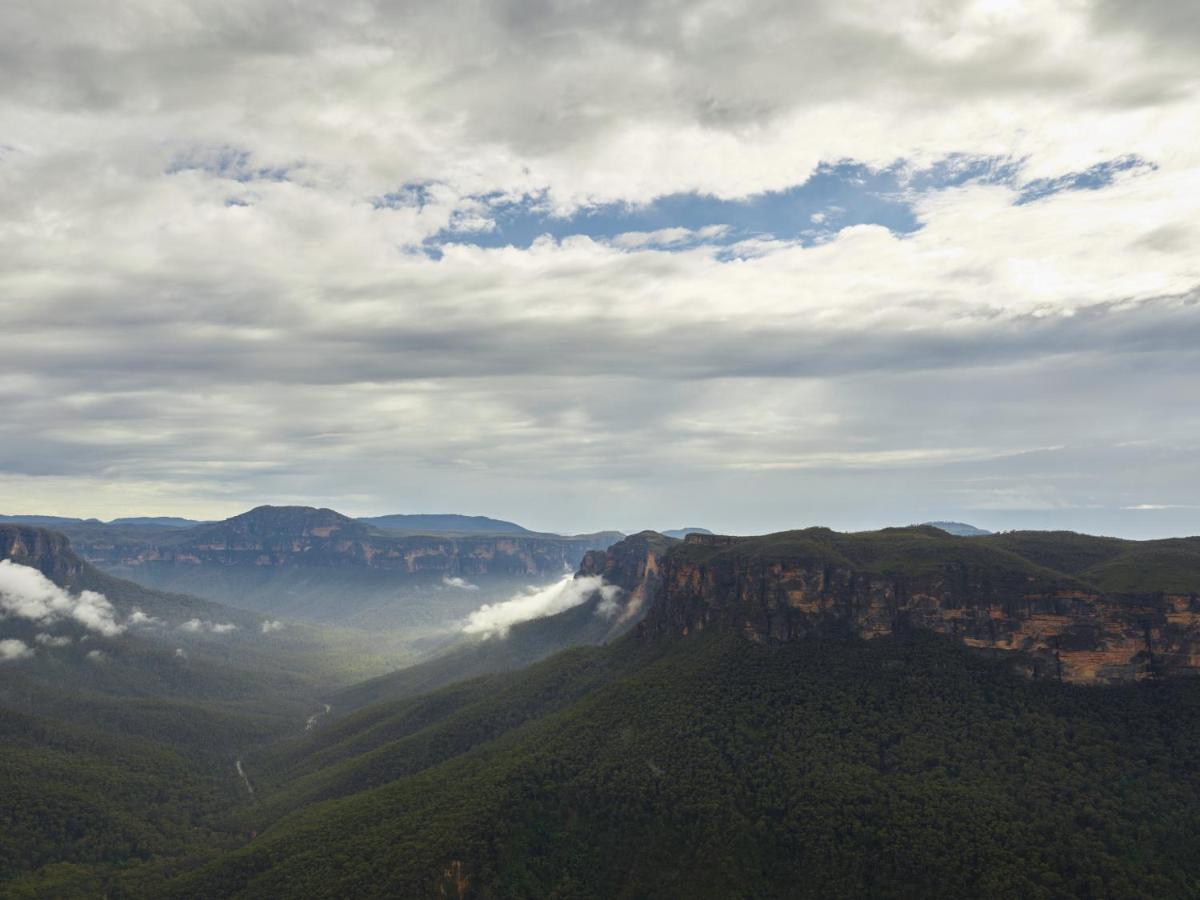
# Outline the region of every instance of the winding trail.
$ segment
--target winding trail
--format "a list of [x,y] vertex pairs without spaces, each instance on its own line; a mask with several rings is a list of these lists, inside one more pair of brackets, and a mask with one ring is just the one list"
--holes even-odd
[[244,770],[241,759],[237,758],[235,761],[235,765],[238,776],[241,778],[249,793],[252,798],[255,796],[255,791]]

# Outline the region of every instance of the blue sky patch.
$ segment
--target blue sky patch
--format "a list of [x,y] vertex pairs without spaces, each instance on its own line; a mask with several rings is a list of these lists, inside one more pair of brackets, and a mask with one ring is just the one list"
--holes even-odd
[[[781,191],[768,192],[737,200],[725,200],[697,193],[670,194],[643,205],[613,203],[584,208],[567,217],[553,217],[543,196],[529,196],[517,202],[489,196],[477,197],[495,223],[493,230],[469,232],[443,231],[432,239],[434,243],[457,242],[487,247],[513,246],[526,247],[544,234],[559,240],[577,234],[608,242],[623,234],[678,229],[698,231],[709,226],[726,226],[719,236],[703,239],[708,243],[729,243],[752,238],[780,238],[814,244],[853,224],[880,224],[899,233],[908,233],[920,226],[909,203],[904,198],[900,166],[875,171],[861,164],[848,162],[822,166],[803,184]],[[683,249],[698,242],[682,240],[669,243],[669,249]]]
[[1031,181],[1022,186],[1021,195],[1016,201],[1016,205],[1023,205],[1063,191],[1072,190],[1095,190],[1111,185],[1118,173],[1134,169],[1156,170],[1156,166],[1136,155],[1129,155],[1097,164],[1084,171],[1071,173],[1053,178],[1044,178]]
[[[924,169],[914,170],[901,160],[882,170],[851,161],[821,165],[805,183],[783,190],[767,192],[738,200],[725,200],[699,193],[671,193],[646,204],[612,203],[581,209],[566,217],[554,216],[544,195],[530,195],[516,201],[498,193],[473,197],[495,225],[489,230],[445,229],[426,242],[426,252],[436,258],[445,243],[463,243],[486,247],[528,247],[542,235],[558,240],[579,234],[611,243],[621,235],[676,229],[690,232],[666,241],[626,242],[629,247],[652,245],[671,250],[690,249],[698,244],[727,245],[754,238],[795,241],[807,247],[828,240],[845,227],[863,224],[880,225],[901,236],[920,229],[913,200],[921,194],[979,183],[1008,185],[1019,191],[1015,204],[1024,204],[1066,190],[1093,190],[1111,184],[1118,172],[1153,165],[1136,156],[1119,157],[1081,172],[1020,184],[1021,159],[952,154]],[[429,199],[429,185],[407,185],[375,201],[377,206],[421,206]]]

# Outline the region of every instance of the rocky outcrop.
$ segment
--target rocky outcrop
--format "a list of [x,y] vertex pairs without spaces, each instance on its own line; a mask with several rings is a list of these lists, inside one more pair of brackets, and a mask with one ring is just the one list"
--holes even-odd
[[62,586],[73,586],[83,575],[84,563],[72,550],[68,541],[63,535],[40,528],[20,525],[0,525],[0,559],[8,559],[18,564],[36,568],[51,580]]
[[638,620],[644,613],[661,586],[660,561],[669,548],[678,541],[652,531],[644,531],[625,538],[604,550],[591,550],[584,555],[576,577],[598,575],[608,583],[620,587],[622,592],[617,599],[621,612],[616,618],[617,626]]
[[[1200,597],[1195,593],[1106,594],[1070,578],[973,543],[981,539],[946,538],[919,545],[919,565],[891,564],[873,545],[869,560],[858,544],[819,541],[826,533],[799,541],[690,535],[682,545],[655,559],[661,584],[641,628],[645,634],[688,635],[710,627],[735,628],[757,641],[788,641],[815,634],[853,634],[869,639],[921,628],[947,635],[975,648],[1016,655],[1031,674],[1085,684],[1122,681],[1200,671]],[[972,542],[971,552],[962,551],[963,540]]]

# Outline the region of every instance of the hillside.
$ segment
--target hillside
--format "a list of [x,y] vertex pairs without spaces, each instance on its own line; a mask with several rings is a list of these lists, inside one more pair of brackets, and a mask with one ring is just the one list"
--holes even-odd
[[6,881],[38,868],[50,882],[38,896],[71,896],[71,891],[57,885],[55,872],[119,868],[154,857],[185,854],[220,845],[232,834],[217,814],[241,801],[246,790],[234,767],[237,756],[304,729],[307,719],[322,708],[316,697],[330,688],[392,668],[406,658],[388,641],[272,620],[193,597],[162,593],[104,574],[76,556],[63,535],[33,527],[4,524],[0,526],[0,819],[0,895],[12,896]]
[[454,686],[424,698],[366,709],[297,746],[254,761],[266,772],[263,805],[246,820],[264,831],[240,849],[170,886],[171,896],[438,896],[439,885],[466,882],[466,896],[689,897],[976,896],[1185,897],[1200,885],[1200,860],[1184,849],[1200,838],[1200,769],[1189,749],[1200,737],[1200,682],[1089,689],[1023,679],[1006,667],[936,636],[871,641],[810,639],[764,647],[730,632],[650,643],[632,636],[608,648],[570,651],[522,672]]

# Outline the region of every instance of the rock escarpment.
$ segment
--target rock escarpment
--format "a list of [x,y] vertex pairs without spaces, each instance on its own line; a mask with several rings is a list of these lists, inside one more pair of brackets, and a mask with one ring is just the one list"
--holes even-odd
[[671,546],[679,542],[654,531],[644,531],[619,541],[605,550],[590,550],[583,556],[577,577],[599,575],[607,582],[622,589],[617,601],[621,610],[616,623],[622,625],[639,619],[645,612],[649,603],[657,594],[662,584],[660,562]]
[[594,538],[517,535],[447,535],[397,534],[362,523],[331,510],[302,507],[261,507],[227,520],[183,529],[162,529],[156,532],[116,534],[82,532],[71,537],[75,547],[86,559],[103,568],[133,573],[140,567],[305,567],[386,570],[399,574],[468,577],[483,575],[519,576],[552,574],[575,568],[586,551],[594,545]]
[[[1080,577],[1043,567],[981,538],[955,538],[931,527],[847,535],[819,529],[753,538],[695,535],[655,560],[661,584],[641,629],[647,634],[686,635],[711,627],[736,628],[755,640],[792,640],[815,634],[853,634],[869,639],[919,628],[944,634],[978,649],[1016,654],[1031,674],[1081,683],[1115,682],[1200,671],[1200,593],[1196,590],[1104,591]],[[1154,588],[1154,573],[1147,573],[1145,588]]]
[[84,563],[72,550],[68,541],[63,535],[40,528],[21,525],[0,525],[0,559],[8,559],[15,563],[34,568],[59,585],[70,586],[78,582],[84,573]]

